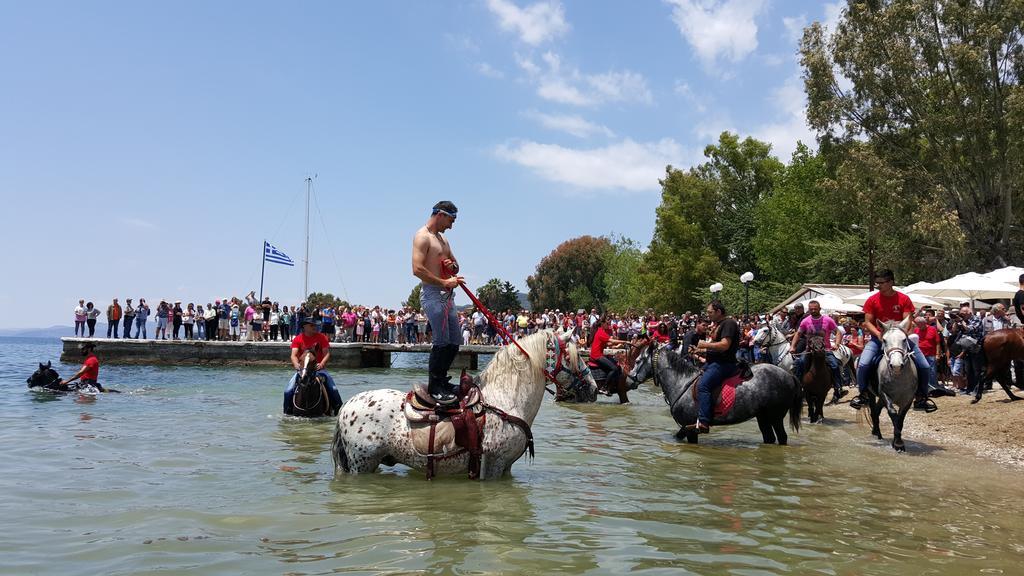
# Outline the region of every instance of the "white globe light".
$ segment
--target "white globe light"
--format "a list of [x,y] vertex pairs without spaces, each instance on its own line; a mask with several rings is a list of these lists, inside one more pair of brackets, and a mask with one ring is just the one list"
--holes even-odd
[[745,284],[754,280],[754,274],[751,272],[744,272],[740,277],[741,282]]
[[719,292],[723,289],[723,285],[720,283],[715,283],[710,286],[709,289],[712,293],[715,293]]

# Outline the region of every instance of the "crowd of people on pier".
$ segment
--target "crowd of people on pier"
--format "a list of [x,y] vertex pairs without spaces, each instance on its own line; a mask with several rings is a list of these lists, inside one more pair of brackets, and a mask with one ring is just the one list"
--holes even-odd
[[[410,307],[390,308],[379,306],[338,306],[282,305],[268,297],[259,300],[253,291],[244,297],[227,297],[202,304],[161,300],[153,307],[144,299],[125,298],[123,306],[116,297],[102,312],[92,301],[81,300],[74,310],[75,336],[94,337],[98,318],[106,317],[108,338],[148,339],[151,327],[154,340],[289,341],[308,317],[330,341],[402,344],[429,344],[432,329],[423,310]],[[914,318],[913,333],[932,370],[933,387],[949,386],[966,394],[973,393],[981,377],[983,361],[977,349],[960,349],[952,344],[963,333],[979,341],[989,332],[1021,323],[1001,302],[986,310],[974,310],[967,301],[956,308],[918,311]],[[691,312],[659,314],[649,311],[625,313],[607,312],[604,317],[606,329],[615,339],[628,341],[640,338],[653,338],[665,342],[692,344],[709,334],[710,324],[705,316]],[[601,314],[596,310],[507,310],[491,315],[508,333],[519,338],[550,327],[573,331],[575,340],[586,347]],[[736,316],[740,329],[738,358],[753,363],[768,361],[766,350],[755,343],[758,332],[772,325],[789,337],[807,314],[801,303],[786,310]],[[468,307],[458,314],[464,343],[501,346],[508,344],[497,326],[483,311]],[[842,341],[856,358],[863,349],[866,337],[857,316],[832,314]],[[852,363],[842,376],[847,384],[852,378]]]

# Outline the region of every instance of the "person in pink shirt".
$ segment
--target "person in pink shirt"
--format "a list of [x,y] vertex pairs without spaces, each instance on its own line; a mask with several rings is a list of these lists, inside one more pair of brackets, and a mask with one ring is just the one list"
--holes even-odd
[[807,362],[807,354],[796,354],[797,344],[801,336],[808,338],[815,336],[822,337],[826,353],[826,360],[832,373],[835,391],[832,402],[836,403],[842,397],[846,395],[846,391],[842,387],[842,382],[839,370],[839,364],[833,353],[834,346],[838,346],[840,337],[837,324],[831,317],[821,314],[820,302],[812,299],[808,304],[809,313],[800,323],[798,329],[793,336],[790,347],[790,353],[794,359],[794,375],[802,381],[804,367]]

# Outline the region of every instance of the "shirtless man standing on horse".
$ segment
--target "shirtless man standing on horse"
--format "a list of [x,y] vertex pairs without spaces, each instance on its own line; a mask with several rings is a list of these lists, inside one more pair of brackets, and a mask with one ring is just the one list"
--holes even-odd
[[454,303],[454,291],[464,279],[458,275],[459,266],[443,233],[452,228],[457,216],[457,209],[451,201],[441,201],[434,205],[427,223],[416,232],[413,243],[412,258],[412,274],[422,281],[421,296],[421,306],[430,323],[433,338],[428,367],[428,392],[441,403],[453,402],[457,397],[458,384],[452,384],[447,374],[463,341],[457,313]]

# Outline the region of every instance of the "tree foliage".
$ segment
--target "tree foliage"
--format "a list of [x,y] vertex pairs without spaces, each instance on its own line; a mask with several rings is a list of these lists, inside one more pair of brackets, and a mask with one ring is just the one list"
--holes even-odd
[[527,278],[529,289],[529,300],[533,309],[569,309],[597,307],[606,300],[605,286],[606,256],[613,248],[609,240],[603,237],[583,236],[562,243],[540,261],[534,274]]
[[605,261],[604,291],[607,299],[603,308],[622,311],[647,305],[647,291],[640,274],[643,258],[643,254],[638,243],[623,236],[610,239],[612,249],[606,252]]
[[508,281],[504,281],[498,278],[492,278],[478,290],[477,296],[482,303],[489,309],[495,313],[508,310],[517,311],[520,307],[518,292],[515,286]]
[[417,310],[421,310],[421,292],[422,284],[418,283],[412,288],[409,296],[406,301],[403,302],[402,305]]
[[[956,249],[954,257],[969,253],[986,264],[1004,265],[1008,256],[1021,252],[1021,235],[1011,233],[1024,215],[1020,202],[1013,203],[1023,183],[1021,142],[1024,131],[1024,93],[1019,82],[1024,74],[1024,50],[1021,45],[1024,23],[1024,3],[1017,1],[988,2],[949,0],[926,2],[907,0],[877,0],[869,2],[850,2],[830,38],[819,23],[805,29],[800,49],[808,101],[808,123],[822,134],[822,149],[828,153],[845,150],[852,144],[868,150],[900,186],[901,209],[943,218],[939,230],[961,230],[966,249]],[[926,221],[915,221],[919,233],[932,224]],[[882,236],[888,232],[867,222],[868,228]],[[897,243],[898,237],[888,236],[881,243]],[[948,254],[940,260],[948,265],[952,259]]]
[[344,308],[349,306],[348,302],[337,297],[331,293],[314,292],[309,294],[305,301],[308,308],[338,307]]

